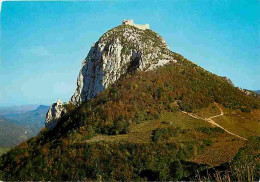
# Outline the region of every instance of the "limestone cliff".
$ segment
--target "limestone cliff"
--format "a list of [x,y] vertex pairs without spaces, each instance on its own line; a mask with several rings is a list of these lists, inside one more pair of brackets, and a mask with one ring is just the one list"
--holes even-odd
[[174,60],[170,56],[171,53],[162,37],[150,30],[141,30],[129,25],[122,25],[111,30],[106,33],[94,44],[83,64],[77,80],[77,88],[71,99],[71,103],[80,103],[90,99],[120,78],[120,77],[128,72],[136,70],[145,70],[156,67],[156,65],[162,65]]
[[66,110],[63,103],[59,98],[57,101],[57,102],[52,105],[49,109],[46,115],[46,121],[45,123],[46,127],[51,128],[55,126],[56,122],[56,120],[60,118],[65,112],[66,114]]
[[[144,71],[154,69],[158,66],[166,64],[169,62],[177,62],[173,58],[172,54],[163,38],[156,33],[149,29],[143,30],[130,25],[121,25],[110,30],[103,35],[101,37],[91,48],[87,56],[83,62],[80,72],[77,79],[77,87],[74,94],[71,98],[70,102],[74,104],[79,104],[89,100],[105,89],[126,74],[132,71],[139,70]],[[46,123],[58,118],[55,112],[55,106],[53,107],[49,111],[46,118]],[[66,111],[64,109],[59,108],[58,114]]]

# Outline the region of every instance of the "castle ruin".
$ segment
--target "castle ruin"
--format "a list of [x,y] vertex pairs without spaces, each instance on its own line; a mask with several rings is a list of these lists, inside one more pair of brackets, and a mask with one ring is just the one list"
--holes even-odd
[[127,20],[123,20],[122,24],[125,25],[129,25],[133,26],[142,30],[150,29],[149,26],[149,24],[142,25],[136,24],[133,23],[135,22],[131,19]]

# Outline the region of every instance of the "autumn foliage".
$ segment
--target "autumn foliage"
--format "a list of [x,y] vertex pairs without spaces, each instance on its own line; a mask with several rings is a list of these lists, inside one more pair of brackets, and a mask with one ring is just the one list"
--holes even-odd
[[[162,113],[180,110],[191,112],[196,109],[207,107],[214,102],[219,103],[227,108],[249,112],[254,109],[260,108],[260,100],[252,95],[248,95],[229,84],[226,80],[203,69],[175,53],[173,54],[178,63],[172,63],[152,71],[142,72],[137,71],[126,75],[107,89],[91,100],[77,107],[73,105],[67,105],[67,114],[58,121],[56,126],[51,130],[44,129],[37,137],[30,139],[1,157],[0,172],[0,179],[5,180],[95,180],[99,179],[110,180],[178,180],[193,174],[197,171],[203,170],[205,166],[185,161],[194,155],[201,147],[211,145],[211,141],[206,141],[201,146],[194,143],[186,143],[181,145],[173,141],[169,142],[169,138],[178,136],[181,130],[176,128],[165,129],[161,127],[152,133],[152,139],[146,143],[128,143],[123,141],[119,143],[100,142],[96,143],[77,142],[79,137],[83,142],[98,134],[109,135],[127,134],[130,130],[130,126],[148,120],[158,119]],[[200,128],[200,131],[209,134],[223,131]],[[74,138],[73,142],[67,139]]]

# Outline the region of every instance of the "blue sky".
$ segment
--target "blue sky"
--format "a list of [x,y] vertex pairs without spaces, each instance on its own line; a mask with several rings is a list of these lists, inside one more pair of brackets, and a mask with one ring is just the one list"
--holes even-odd
[[1,51],[0,74],[0,106],[35,104],[43,104],[50,105],[59,98],[65,101],[69,100],[76,87],[76,79],[80,69],[82,61],[86,57],[91,45],[106,31],[120,24],[123,19],[132,19],[139,24],[149,23],[152,30],[163,36],[172,51],[179,53],[200,66],[216,74],[229,77],[236,86],[254,90],[260,89],[260,79],[259,14],[260,10],[259,1],[255,0],[214,0],[210,1],[198,0],[139,1],[135,0],[115,1],[63,1],[45,2],[7,1],[2,3],[1,22]]

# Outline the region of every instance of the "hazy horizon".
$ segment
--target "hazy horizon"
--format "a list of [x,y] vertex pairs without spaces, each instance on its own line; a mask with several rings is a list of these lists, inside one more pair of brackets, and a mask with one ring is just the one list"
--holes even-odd
[[208,2],[184,0],[160,1],[127,1],[66,1],[62,2],[56,1],[51,2],[35,1],[6,1],[2,3],[1,20],[1,51],[0,74],[0,107],[4,107],[16,105],[50,105],[59,98],[64,102],[69,100],[76,88],[76,81],[81,65],[91,46],[103,34],[110,29],[121,24],[123,19],[132,19],[138,24],[150,24],[150,28],[164,37],[171,50],[180,54],[203,68],[220,76],[226,76],[231,79],[235,86],[251,90],[260,90],[259,24],[259,1],[212,1]]

